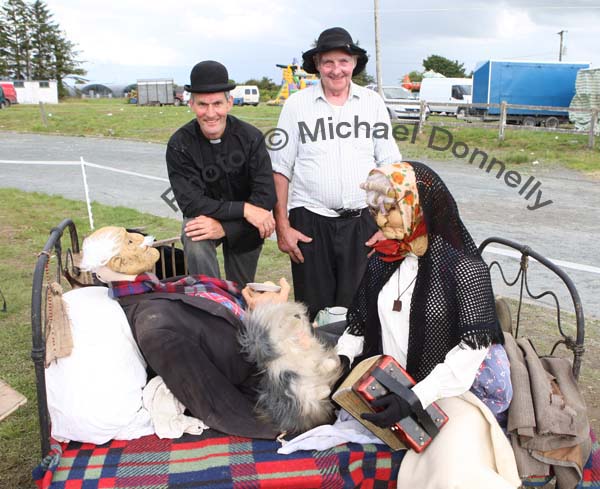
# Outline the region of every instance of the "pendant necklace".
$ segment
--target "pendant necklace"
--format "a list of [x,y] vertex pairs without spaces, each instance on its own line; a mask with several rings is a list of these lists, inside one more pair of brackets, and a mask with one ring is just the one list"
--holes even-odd
[[400,300],[402,296],[410,287],[415,281],[417,277],[415,274],[415,276],[405,289],[400,293],[400,273],[398,270],[398,290],[399,294],[397,298],[397,299],[394,300],[392,310],[396,312],[400,312],[402,309],[402,301]]

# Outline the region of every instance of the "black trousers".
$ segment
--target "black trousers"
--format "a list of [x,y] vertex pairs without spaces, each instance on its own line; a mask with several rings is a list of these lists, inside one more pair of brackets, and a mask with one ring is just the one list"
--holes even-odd
[[291,226],[313,239],[311,243],[298,243],[305,262],[301,264],[292,263],[292,271],[295,299],[306,304],[312,321],[318,312],[325,307],[336,306],[349,307],[365,270],[369,248],[364,244],[378,229],[367,208],[364,209],[359,217],[325,217],[309,211],[304,208],[295,208],[290,211],[289,217]]

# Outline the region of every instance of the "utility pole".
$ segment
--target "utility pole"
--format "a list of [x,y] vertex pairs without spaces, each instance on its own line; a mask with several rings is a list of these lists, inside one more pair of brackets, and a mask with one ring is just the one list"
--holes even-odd
[[374,19],[375,41],[376,71],[377,89],[381,97],[383,98],[382,78],[381,67],[380,45],[379,22],[379,0],[374,0]]
[[561,30],[556,34],[560,36],[560,44],[558,62],[562,61],[563,49],[563,37],[566,32],[569,32],[565,30]]

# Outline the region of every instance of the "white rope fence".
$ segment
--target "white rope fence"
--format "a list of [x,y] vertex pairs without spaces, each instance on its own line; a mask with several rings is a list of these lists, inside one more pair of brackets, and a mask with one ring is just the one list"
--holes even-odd
[[116,168],[104,165],[86,162],[82,156],[79,161],[33,161],[11,160],[0,160],[0,164],[38,165],[51,166],[80,166],[82,175],[85,198],[88,214],[90,229],[94,230],[94,223],[86,171],[86,167],[94,168],[117,173],[158,181],[169,183],[168,178],[159,177]]
[[[86,172],[86,167],[94,168],[141,178],[169,183],[168,178],[159,177],[121,169],[103,165],[87,162],[81,156],[80,161],[32,161],[10,160],[0,160],[0,164],[38,165],[59,166],[80,166],[81,169],[90,228],[94,231],[93,216]],[[600,267],[596,267],[567,261],[549,258],[552,262],[561,267],[600,275]],[[510,257],[520,259],[520,253],[495,247],[490,247],[483,250],[486,252]]]

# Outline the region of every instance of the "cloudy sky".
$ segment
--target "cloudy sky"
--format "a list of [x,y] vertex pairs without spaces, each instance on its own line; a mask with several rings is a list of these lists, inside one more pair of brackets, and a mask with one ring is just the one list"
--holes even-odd
[[[372,0],[302,0],[290,2],[270,0],[177,0],[171,3],[163,0],[105,0],[93,3],[86,0],[47,0],[48,7],[70,40],[76,43],[91,81],[105,83],[130,83],[139,78],[168,77],[180,84],[188,83],[190,68],[200,60],[215,59],[227,65],[231,77],[238,82],[267,76],[279,83],[281,75],[275,64],[289,63],[307,50],[322,30],[334,26],[345,27],[372,56],[366,71],[375,76],[375,44]],[[383,82],[387,84],[395,83],[411,70],[422,70],[422,60],[432,53],[463,62],[468,72],[474,69],[478,61],[487,59],[558,60],[560,30],[566,30],[564,61],[589,62],[595,67],[600,67],[600,0],[559,1],[555,0],[448,1],[432,0],[405,2],[398,0],[379,0]]]

